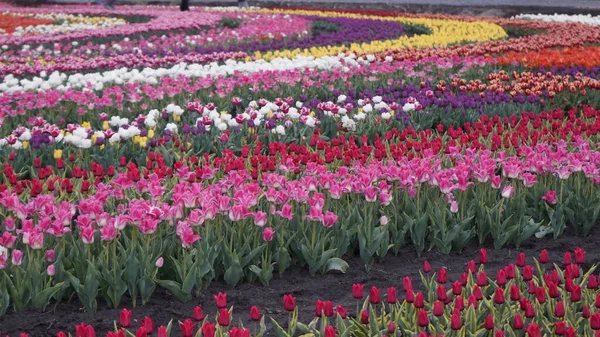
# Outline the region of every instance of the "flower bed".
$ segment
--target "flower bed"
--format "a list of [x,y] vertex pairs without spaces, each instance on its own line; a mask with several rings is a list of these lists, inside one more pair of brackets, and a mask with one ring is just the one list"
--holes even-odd
[[[21,20],[61,17],[76,23],[60,31],[46,27],[19,30],[36,34],[0,35],[0,75],[0,290],[0,316],[47,310],[52,303],[74,302],[88,313],[101,309],[151,305],[157,296],[189,303],[217,284],[242,287],[252,283],[270,286],[281,275],[302,271],[311,275],[376,269],[404,254],[457,254],[483,246],[501,250],[570,238],[570,246],[597,232],[600,173],[600,83],[594,55],[600,29],[580,23],[402,14],[359,10],[253,9],[245,11],[195,9],[184,15],[170,7],[124,6],[116,12],[122,17],[152,17],[150,22],[125,24],[122,18],[108,17],[108,11],[81,6],[51,7],[18,10],[0,5]],[[251,309],[252,323],[245,327],[233,321],[229,307],[219,294],[216,321],[205,319],[199,306],[193,319],[158,327],[148,318],[131,327],[127,309],[109,336],[159,334],[244,336],[254,334],[333,336],[416,335],[491,335],[495,336],[596,335],[600,327],[593,266],[585,265],[584,250],[576,249],[573,264],[565,254],[564,268],[548,266],[545,255],[528,266],[523,255],[489,279],[483,268],[486,251],[481,251],[481,268],[471,262],[450,288],[444,279],[445,268],[430,278],[423,273],[422,284],[414,288],[404,281],[405,303],[398,300],[392,283],[384,306],[375,287],[366,302],[355,288],[356,310],[350,302],[334,309],[332,302],[317,301],[316,321],[310,321],[287,294],[284,309],[292,313],[265,322],[258,308]],[[75,336],[94,336],[93,328],[83,324],[76,327]]]

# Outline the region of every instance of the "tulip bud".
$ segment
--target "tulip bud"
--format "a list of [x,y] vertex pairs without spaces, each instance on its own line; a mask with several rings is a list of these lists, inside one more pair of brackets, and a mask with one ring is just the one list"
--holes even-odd
[[419,310],[418,313],[417,319],[417,323],[419,327],[425,327],[429,325],[428,314],[427,310]]
[[55,258],[55,251],[53,250],[46,250],[45,255],[46,261],[50,262],[54,262]]
[[150,317],[146,316],[142,321],[141,323],[147,332],[151,334],[154,330],[154,325],[152,320]]
[[575,263],[578,264],[584,264],[585,262],[585,257],[586,251],[583,249],[579,247],[574,250],[575,259]]
[[387,302],[390,304],[395,304],[398,302],[397,297],[397,292],[395,287],[390,287],[388,288],[387,289]]
[[156,260],[155,265],[157,268],[161,268],[162,267],[164,263],[164,258],[162,257],[160,257]]
[[353,284],[352,287],[352,294],[353,298],[358,299],[362,299],[364,295],[364,285],[362,284]]
[[198,306],[195,306],[193,309],[193,317],[195,321],[201,321],[204,319],[204,315],[202,307]]
[[130,327],[131,323],[131,317],[132,311],[125,308],[121,310],[120,315],[120,320],[119,322],[121,327],[127,328]]
[[387,332],[390,334],[394,334],[396,330],[396,327],[394,322],[393,321],[389,321],[391,322],[388,325]]
[[504,270],[503,269],[499,269],[497,272],[496,282],[499,286],[503,286],[507,283],[506,274]]
[[441,284],[442,284],[446,283],[448,278],[447,274],[447,270],[445,268],[441,268],[438,272],[437,278],[437,282]]
[[494,324],[494,320],[492,315],[490,314],[489,313],[486,317],[484,325],[484,328],[487,330],[493,330],[495,326]]
[[564,335],[566,330],[566,322],[561,320],[562,321],[558,321],[555,323],[555,327],[554,331],[556,335]]
[[369,298],[369,302],[372,304],[379,304],[380,302],[380,289],[379,289],[374,286],[373,286],[370,291]]
[[187,319],[182,323],[180,323],[180,327],[182,332],[182,336],[185,337],[193,337],[194,335],[194,326],[193,322],[189,319]]
[[542,264],[550,263],[549,262],[549,255],[547,250],[545,249],[540,252],[539,262]]
[[217,295],[213,295],[214,299],[215,299],[216,305],[218,309],[222,309],[227,307],[227,295],[228,294],[219,292]]
[[502,288],[496,288],[493,299],[495,304],[499,304],[498,305],[505,303],[505,301],[504,292]]
[[218,319],[217,322],[219,326],[225,327],[229,325],[230,321],[230,315],[229,310],[225,309],[221,309],[219,313]]
[[582,317],[586,318],[586,319],[590,318],[591,314],[590,309],[588,305],[584,305],[583,309],[582,310]]
[[424,306],[424,297],[422,292],[417,292],[419,293],[416,293],[414,301],[414,307],[417,308],[423,308]]
[[479,260],[480,264],[484,264],[488,263],[488,255],[487,251],[483,248],[481,248],[479,252]]
[[458,313],[456,310],[452,315],[451,318],[451,329],[454,330],[460,330],[462,327],[462,322],[459,311]]
[[261,317],[260,310],[257,306],[252,306],[250,310],[250,319],[253,321],[260,321]]
[[369,323],[369,312],[367,310],[363,310],[360,317],[361,319],[361,323],[366,325],[367,324]]
[[554,316],[560,318],[564,317],[565,313],[565,311],[564,302],[560,301],[556,304],[554,312]]
[[533,267],[528,265],[523,268],[523,276],[522,276],[524,281],[529,281],[533,279],[534,268]]
[[594,330],[600,330],[600,312],[595,312],[594,314],[590,316],[590,327]]
[[284,308],[286,311],[290,311],[290,312],[295,310],[295,301],[296,297],[294,297],[290,294],[286,294],[285,296],[284,294]]
[[514,301],[516,301],[520,299],[520,291],[518,287],[514,284],[512,284],[510,288],[510,299]]
[[159,326],[158,329],[158,337],[168,337],[168,332],[166,327],[164,326]]
[[526,262],[525,255],[524,253],[519,253],[517,256],[516,264],[518,267],[522,267],[525,266]]
[[336,313],[343,319],[347,318],[347,311],[343,306],[339,305],[337,306],[336,307]]
[[444,314],[443,303],[439,301],[435,301],[433,307],[433,315],[437,317],[439,317],[443,315]]
[[513,323],[513,329],[518,330],[519,330],[523,329],[524,325],[523,321],[520,315],[519,314],[515,314],[514,316]]
[[403,282],[403,290],[406,292],[413,289],[412,280],[410,277],[404,277]]
[[565,252],[564,254],[563,263],[566,267],[567,266],[572,264],[572,259],[571,254],[570,252]]
[[47,270],[47,274],[50,276],[54,276],[55,274],[55,267],[52,263],[51,265],[48,265]]
[[428,273],[431,272],[432,269],[430,263],[428,261],[424,261],[423,265],[423,269],[424,273]]
[[327,326],[325,329],[323,337],[335,337],[336,333],[336,332],[335,328],[331,326]]

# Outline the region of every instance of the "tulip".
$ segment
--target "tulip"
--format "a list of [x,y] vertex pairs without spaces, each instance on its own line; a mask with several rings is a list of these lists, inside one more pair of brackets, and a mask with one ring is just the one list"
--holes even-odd
[[590,327],[594,330],[600,330],[600,312],[595,312],[594,314],[590,316]]
[[585,262],[585,257],[586,251],[583,249],[579,247],[574,250],[575,259],[575,263],[578,264],[584,264]]
[[566,267],[567,266],[572,264],[572,259],[571,254],[570,252],[565,252],[564,254],[563,263]]
[[536,283],[532,280],[530,280],[528,284],[528,292],[530,295],[534,295],[537,287]]
[[336,313],[343,319],[347,318],[347,311],[343,306],[339,305],[337,305],[336,308]]
[[388,288],[387,289],[387,302],[390,304],[395,304],[398,302],[397,297],[397,292],[395,287],[390,287]]
[[558,302],[557,302],[555,307],[554,314],[555,317],[561,318],[565,316],[565,311],[564,302],[560,301]]
[[157,268],[161,268],[163,266],[164,262],[164,261],[163,257],[160,257],[156,260],[155,265]]
[[542,264],[550,263],[549,262],[549,255],[547,250],[545,249],[540,252],[539,262]]
[[154,325],[152,320],[150,317],[146,316],[141,322],[141,324],[145,329],[147,332],[151,334],[154,330]]
[[158,330],[158,337],[168,337],[168,334],[167,327],[163,326],[159,326],[157,332]]
[[20,266],[22,262],[23,256],[23,252],[19,250],[16,249],[12,251],[11,257],[11,261],[13,265]]
[[418,312],[417,319],[417,323],[419,327],[425,327],[429,325],[428,312],[427,310],[419,310]]
[[520,315],[519,314],[515,314],[514,316],[513,323],[513,329],[518,330],[519,330],[523,329],[524,325],[523,321]]
[[48,271],[46,271],[49,276],[54,276],[55,274],[55,266],[53,263],[52,265],[48,265],[47,270]]
[[556,204],[556,192],[552,190],[550,190],[546,192],[546,193],[542,198],[542,200],[544,200],[549,204],[553,205]]
[[[146,337],[148,336],[148,332],[146,331],[144,327],[138,327],[140,328],[136,329],[135,337]],[[192,337],[192,335],[185,335],[185,334],[182,336],[187,337]]]
[[262,237],[264,241],[268,242],[272,241],[273,238],[275,234],[275,232],[272,228],[268,227],[265,227],[263,230]]
[[586,287],[588,288],[586,289],[594,289],[594,290],[598,288],[598,281],[595,275],[590,275],[588,278]]
[[452,291],[453,295],[461,295],[462,291],[462,284],[458,281],[456,281],[452,283]]
[[202,336],[205,337],[214,337],[215,335],[215,325],[207,321],[206,320],[201,329],[202,331]]
[[512,185],[506,185],[502,190],[501,194],[503,198],[511,198],[514,193],[514,187],[510,186]]
[[459,312],[456,311],[452,314],[451,319],[451,329],[454,330],[460,330],[462,327],[462,322],[461,317]]
[[576,337],[576,331],[571,325],[565,332],[565,337]]
[[367,324],[369,323],[369,312],[367,310],[363,310],[360,315],[361,323],[366,325]]
[[335,328],[331,326],[327,326],[325,329],[324,333],[324,337],[334,337],[336,336],[336,332]]
[[449,299],[447,294],[446,290],[443,285],[439,285],[437,289],[437,299],[442,302],[447,303]]
[[483,248],[481,248],[479,252],[479,262],[480,264],[484,264],[488,263],[488,255],[487,250],[486,250]]
[[583,309],[582,310],[582,317],[583,317],[587,319],[591,316],[590,307],[588,305],[584,305]]
[[487,285],[487,277],[486,273],[482,271],[483,272],[478,273],[477,276],[477,284],[479,287],[483,287]]
[[392,321],[390,321],[388,325],[387,332],[390,334],[394,334],[396,330],[396,327],[394,322]]
[[505,336],[503,331],[501,330],[496,330],[495,333],[495,335],[493,336],[498,337],[503,337]]
[[186,319],[183,323],[180,323],[180,327],[182,332],[182,336],[185,337],[193,337],[194,335],[194,325],[190,319]]
[[419,293],[416,293],[414,301],[414,307],[417,308],[423,308],[424,306],[424,297],[422,292],[417,292]]
[[217,322],[219,326],[225,327],[229,325],[230,321],[230,315],[229,310],[225,309],[220,309],[220,310]]
[[545,289],[542,287],[536,287],[535,291],[536,301],[537,299],[538,303],[543,304],[546,302],[546,296]]
[[533,279],[534,268],[533,267],[528,265],[523,268],[523,274],[522,276],[524,281],[529,281]]
[[380,302],[380,289],[379,289],[374,286],[373,286],[370,291],[369,298],[369,302],[372,304],[379,304]]
[[548,290],[548,294],[550,298],[558,298],[560,295],[557,285],[553,282],[548,282],[547,284]]
[[505,271],[503,269],[499,269],[497,272],[496,282],[499,286],[503,286],[506,284],[507,280]]
[[582,296],[582,290],[580,286],[578,285],[574,285],[572,291],[570,295],[570,300],[575,303],[580,301]]
[[512,301],[516,301],[520,299],[520,291],[518,287],[514,284],[512,284],[510,288],[510,298]]
[[534,322],[529,324],[526,330],[528,336],[531,337],[542,337],[542,332],[541,327],[540,327]]
[[406,292],[413,289],[412,280],[410,277],[404,277],[403,282],[403,290]]
[[467,264],[467,271],[472,273],[473,274],[477,273],[476,272],[476,265],[474,260],[470,260]]
[[505,303],[505,299],[504,292],[502,288],[497,288],[495,291],[493,301],[494,299],[494,303],[500,305],[504,303]]
[[457,310],[461,311],[464,310],[465,306],[463,297],[462,296],[458,296],[455,298],[454,305],[454,309]]
[[494,324],[494,320],[492,315],[490,314],[489,313],[486,317],[484,325],[484,328],[487,330],[493,330],[495,326]]
[[504,268],[504,270],[506,274],[507,279],[513,279],[516,277],[515,266],[515,265],[511,263]]
[[193,309],[193,317],[195,321],[201,321],[204,319],[204,315],[202,307],[198,306],[195,306]]
[[222,309],[227,307],[227,295],[228,294],[219,292],[217,295],[213,295],[214,299],[215,299],[216,305],[218,309]]
[[407,303],[414,303],[415,301],[415,295],[413,291],[411,290],[409,290],[406,294],[406,299],[405,299]]
[[564,335],[566,330],[566,322],[561,320],[562,321],[558,321],[555,323],[555,327],[554,331],[556,335]]
[[437,317],[441,316],[444,314],[443,303],[439,301],[435,301],[433,305],[433,315]]
[[448,278],[447,274],[447,270],[445,268],[441,268],[438,272],[437,278],[437,282],[441,284],[443,284],[447,282]]
[[362,299],[364,295],[364,285],[362,284],[353,284],[352,287],[352,294],[353,298],[358,299]]
[[296,297],[294,297],[290,294],[286,294],[285,296],[284,294],[284,309],[287,311],[294,311],[296,306],[295,305],[295,301]]
[[428,273],[431,272],[432,269],[430,263],[428,261],[424,261],[423,266],[423,271],[424,273]]
[[132,311],[125,308],[120,312],[120,326],[126,328],[130,327],[131,323],[131,317]]
[[54,262],[55,258],[55,251],[53,250],[46,250],[45,255],[46,261],[50,262]]
[[67,337],[67,334],[65,332],[61,331],[57,333],[56,337]]
[[250,309],[250,319],[253,321],[260,321],[261,317],[260,310],[257,306],[252,306]]
[[525,254],[523,253],[519,253],[517,256],[516,264],[518,267],[522,267],[525,266],[526,262],[525,258]]
[[595,299],[594,305],[595,307],[600,309],[600,293],[597,293]]

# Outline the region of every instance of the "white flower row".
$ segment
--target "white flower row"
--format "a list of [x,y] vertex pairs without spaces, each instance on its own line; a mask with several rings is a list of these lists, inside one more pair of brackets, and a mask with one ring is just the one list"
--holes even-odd
[[573,22],[582,23],[595,26],[600,26],[600,16],[592,16],[591,14],[583,15],[576,15],[556,14],[552,15],[536,14],[521,14],[513,17],[513,18],[518,19],[536,20],[540,21],[553,22]]
[[342,67],[344,72],[362,64],[368,63],[374,58],[357,58],[354,54],[347,56],[342,55],[317,58],[304,56],[298,56],[293,59],[283,58],[277,58],[270,61],[260,60],[248,62],[229,60],[222,64],[214,62],[209,64],[191,64],[181,63],[169,68],[146,68],[142,70],[122,68],[103,72],[81,74],[77,73],[70,75],[56,71],[50,74],[43,72],[38,76],[28,79],[19,79],[10,74],[5,77],[0,85],[0,92],[19,92],[35,90],[39,91],[53,89],[64,91],[70,88],[87,90],[90,86],[95,90],[102,90],[105,85],[115,84],[119,85],[133,82],[155,84],[159,83],[159,79],[165,76],[176,77],[182,75],[197,78],[212,76],[230,75],[235,72],[239,72],[247,74],[262,71],[279,71],[308,68],[326,70]]
[[58,13],[36,14],[34,15],[27,13],[5,12],[4,15],[31,17],[56,21],[62,21],[62,24],[55,24],[28,26],[22,27],[23,26],[16,27],[12,35],[19,36],[34,34],[54,34],[60,32],[64,32],[87,29],[94,29],[104,27],[109,27],[127,24],[127,21],[119,18],[103,17],[89,17],[81,15],[64,14]]

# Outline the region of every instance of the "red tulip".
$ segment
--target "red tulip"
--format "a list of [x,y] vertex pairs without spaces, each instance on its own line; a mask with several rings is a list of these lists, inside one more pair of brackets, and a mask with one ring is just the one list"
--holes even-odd
[[219,292],[217,295],[213,295],[214,298],[216,302],[216,305],[218,309],[222,309],[227,307],[227,295],[228,294]]
[[452,314],[451,319],[451,329],[454,330],[460,330],[462,327],[462,322],[461,317],[459,312],[456,311]]
[[539,262],[542,264],[550,263],[549,262],[549,255],[547,250],[545,249],[540,252]]
[[390,321],[388,325],[387,332],[390,334],[394,334],[396,330],[396,327],[394,322],[392,321]]
[[533,279],[534,268],[531,266],[528,265],[523,268],[523,276],[522,276],[524,281],[529,281]]
[[565,332],[565,337],[576,337],[576,331],[571,325]]
[[510,288],[510,299],[514,301],[516,301],[520,299],[520,291],[518,287],[514,284],[512,284]]
[[514,316],[513,323],[513,327],[516,331],[517,330],[523,329],[524,325],[523,321],[520,315],[519,314],[515,314]]
[[387,289],[387,302],[390,304],[395,304],[398,302],[397,295],[397,291],[395,287],[390,287],[388,288]]
[[219,313],[218,319],[217,322],[219,326],[225,327],[229,325],[230,321],[230,315],[229,310],[225,309],[221,309]]
[[481,289],[479,286],[475,285],[473,289],[473,294],[475,298],[479,301],[480,300],[482,300],[483,296]]
[[474,309],[478,309],[478,301],[475,295],[473,294],[471,294],[468,298],[468,306],[470,306],[474,308]]
[[544,304],[546,301],[545,289],[542,287],[538,287],[535,289],[535,293],[536,299],[540,304]]
[[418,292],[415,296],[414,303],[415,308],[419,308],[419,309],[424,307],[424,297],[422,292]]
[[253,321],[260,321],[261,317],[260,310],[257,306],[252,306],[250,309],[250,319]]
[[418,313],[417,319],[417,323],[419,327],[425,327],[429,325],[428,312],[427,310],[419,310]]
[[454,309],[457,310],[461,311],[463,310],[465,306],[463,297],[462,296],[458,296],[455,298],[454,305]]
[[369,296],[369,302],[372,304],[379,304],[380,302],[380,289],[379,289],[374,286],[373,286],[370,291]]
[[66,333],[65,333],[61,331],[57,333],[56,337],[67,337]]
[[565,309],[564,304],[562,301],[558,301],[555,307],[554,314],[554,316],[557,317],[561,318],[564,317],[565,313]]
[[412,280],[410,277],[404,277],[403,282],[403,290],[406,292],[413,289]]
[[493,330],[495,326],[493,316],[490,314],[489,313],[486,317],[484,325],[484,328],[487,330]]
[[347,318],[347,311],[343,306],[339,305],[337,306],[336,307],[336,313],[343,319]]
[[169,337],[168,334],[167,328],[164,326],[159,326],[157,330],[158,336],[159,337]]
[[480,264],[486,264],[488,261],[488,255],[486,250],[482,248],[481,248],[479,252],[479,260]]
[[504,292],[502,288],[497,288],[495,291],[493,301],[494,299],[494,303],[500,305],[504,303],[505,303],[505,299]]
[[483,287],[487,285],[487,276],[485,272],[483,271],[477,274],[477,285],[481,287]]
[[201,329],[202,331],[202,336],[205,337],[214,337],[215,335],[215,325],[207,321],[206,320]]
[[353,284],[352,287],[352,294],[353,298],[358,299],[362,299],[364,295],[364,285],[362,284]]
[[597,293],[595,298],[595,302],[594,305],[596,308],[600,308],[600,293]]
[[131,324],[131,317],[132,311],[125,308],[120,312],[120,326],[126,328],[128,328]]
[[575,259],[575,263],[578,264],[584,264],[585,262],[585,257],[586,251],[583,249],[579,247],[574,250]]
[[361,323],[366,325],[367,324],[369,323],[369,312],[367,310],[363,310],[361,313]]
[[198,321],[202,321],[204,318],[204,314],[202,308],[199,306],[195,306],[193,310],[193,316],[194,320]]
[[595,312],[594,314],[590,316],[590,327],[594,330],[600,330],[600,312]]
[[406,294],[406,302],[409,303],[414,303],[415,301],[415,295],[413,291],[412,290],[408,290]]
[[443,284],[447,282],[448,278],[447,274],[447,270],[445,268],[441,268],[438,272],[437,278],[437,282],[441,284]]
[[525,317],[527,318],[531,318],[535,317],[535,310],[532,304],[528,302],[525,307]]
[[441,316],[444,314],[443,303],[439,301],[435,301],[433,305],[433,315],[437,317]]
[[495,337],[503,337],[505,336],[503,330],[496,330],[495,333]]
[[536,283],[532,280],[530,280],[528,284],[528,293],[532,295],[533,293],[534,295],[537,287]]
[[547,284],[548,288],[548,294],[550,298],[558,298],[560,295],[560,293],[556,284],[557,283],[552,282],[548,282]]
[[523,253],[519,253],[517,256],[516,264],[518,267],[522,267],[525,266],[526,263],[525,258],[525,254]]
[[562,321],[557,321],[555,324],[555,330],[554,330],[556,335],[563,335],[565,334],[566,326],[566,322],[561,320]]
[[427,273],[431,272],[432,269],[430,263],[428,261],[424,261],[423,268],[424,273]]
[[445,288],[443,285],[439,285],[437,289],[437,299],[445,303],[448,303],[449,300],[446,289]]
[[295,305],[295,301],[296,297],[294,297],[290,294],[286,294],[285,296],[284,294],[284,309],[287,311],[294,311],[296,306]]
[[566,267],[567,266],[572,264],[572,259],[571,254],[570,252],[565,252],[564,254],[563,263]]
[[331,326],[328,326],[325,328],[324,337],[334,337],[336,336],[336,332],[335,328]]
[[583,309],[582,310],[582,317],[586,318],[587,320],[591,315],[590,309],[588,305],[584,305]]
[[147,316],[140,322],[147,332],[151,334],[153,332],[154,328],[153,322],[151,318]]
[[508,264],[504,269],[507,279],[513,279],[516,277],[515,266],[514,264]]
[[497,271],[497,275],[496,282],[499,286],[503,286],[506,284],[507,280],[505,271],[502,269],[501,269]]
[[477,273],[476,272],[476,265],[474,260],[470,260],[467,264],[467,272],[471,272],[473,274]]
[[87,337],[87,326],[83,323],[80,324],[75,326],[75,336],[78,337]]
[[453,295],[460,295],[462,292],[462,284],[460,282],[456,281],[452,283],[452,291]]
[[586,287],[588,288],[586,289],[594,289],[594,290],[598,288],[598,281],[595,275],[590,275],[588,278]]
[[582,291],[580,286],[578,285],[574,285],[572,291],[570,295],[570,300],[573,302],[579,302],[581,299],[582,295]]
[[542,337],[541,327],[539,327],[536,323],[532,322],[534,323],[530,323],[527,328],[526,331],[529,337]]
[[[143,326],[141,327],[140,327],[136,330],[135,337],[147,337],[148,335],[148,333]],[[186,336],[184,333],[183,337],[188,337],[192,337],[192,335],[188,335]]]

